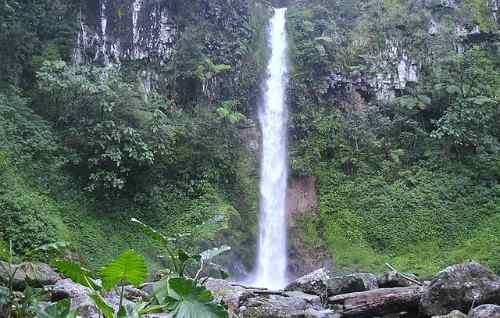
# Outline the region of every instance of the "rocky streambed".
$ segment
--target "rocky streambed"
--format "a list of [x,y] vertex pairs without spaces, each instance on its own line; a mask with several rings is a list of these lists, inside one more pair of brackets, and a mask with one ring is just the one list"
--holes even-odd
[[[212,291],[218,301],[223,300],[227,305],[232,317],[251,318],[328,318],[385,317],[389,318],[404,317],[422,317],[473,318],[500,317],[500,277],[487,268],[476,262],[472,261],[447,267],[430,280],[421,282],[415,275],[387,272],[380,276],[368,273],[355,273],[347,275],[337,275],[323,268],[292,281],[284,290],[270,290],[240,285],[226,280],[209,278],[204,281],[205,286]],[[56,301],[66,298],[71,298],[73,306],[81,307],[80,314],[82,318],[98,318],[97,311],[90,297],[90,290],[62,276],[44,264],[29,265],[25,264],[16,273],[15,286],[19,288],[28,285],[45,288],[51,301]],[[148,298],[152,291],[153,283],[147,283],[138,288],[127,286],[125,294],[128,303]],[[108,303],[118,306],[119,297],[115,291],[105,295]],[[145,316],[151,318],[171,317],[166,313]]]

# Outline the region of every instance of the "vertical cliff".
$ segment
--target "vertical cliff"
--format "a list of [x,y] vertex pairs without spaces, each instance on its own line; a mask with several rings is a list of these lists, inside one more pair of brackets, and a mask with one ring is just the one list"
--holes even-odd
[[169,61],[172,55],[175,44],[177,29],[177,25],[166,6],[166,2],[137,0],[129,1],[89,0],[80,8],[79,21],[80,26],[73,58],[76,63],[91,63],[95,62],[103,64],[114,63],[121,63],[126,61],[147,59],[152,61],[163,62]]
[[261,45],[260,33],[269,10],[261,2],[219,0],[215,1],[199,0],[187,2],[183,1],[106,0],[87,1],[80,9],[79,20],[79,31],[73,56],[75,63],[118,64],[128,66],[133,65],[147,92],[155,88],[164,95],[178,98],[181,105],[195,101],[215,104],[225,99],[238,99],[243,109],[250,112],[253,106],[248,104],[255,91],[256,79],[260,75],[259,64],[256,47]]

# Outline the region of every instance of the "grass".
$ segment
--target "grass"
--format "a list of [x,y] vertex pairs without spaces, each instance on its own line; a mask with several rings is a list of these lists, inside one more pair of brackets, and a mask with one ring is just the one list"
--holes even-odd
[[498,187],[483,186],[478,184],[474,180],[458,175],[434,172],[415,167],[411,172],[393,182],[389,182],[378,176],[349,177],[332,171],[327,168],[320,171],[319,186],[320,195],[319,219],[314,222],[306,219],[302,221],[302,229],[308,241],[315,242],[321,240],[338,267],[353,270],[380,272],[386,270],[384,263],[389,262],[401,270],[416,273],[422,276],[431,276],[445,266],[471,259],[477,260],[500,273],[500,199]]

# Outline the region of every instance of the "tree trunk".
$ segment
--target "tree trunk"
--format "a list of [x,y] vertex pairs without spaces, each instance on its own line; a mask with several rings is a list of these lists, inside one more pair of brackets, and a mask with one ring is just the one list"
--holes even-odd
[[339,311],[343,317],[370,317],[392,313],[405,312],[417,312],[419,301],[423,291],[422,287],[399,287],[397,288],[388,288],[376,289],[367,291],[344,294],[331,297],[328,300],[328,304],[333,308]]

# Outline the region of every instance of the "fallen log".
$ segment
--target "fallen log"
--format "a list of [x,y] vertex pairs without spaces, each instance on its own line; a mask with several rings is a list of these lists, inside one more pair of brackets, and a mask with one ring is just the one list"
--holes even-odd
[[418,286],[411,287],[383,288],[361,292],[357,292],[339,295],[328,298],[328,303],[331,308],[337,310],[344,317],[355,317],[357,318],[378,316],[392,313],[407,312],[417,312],[420,298],[423,292],[423,288]]

